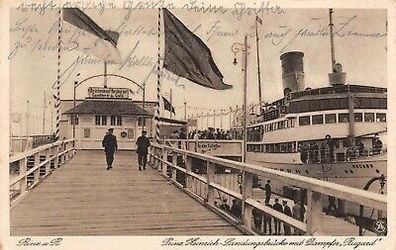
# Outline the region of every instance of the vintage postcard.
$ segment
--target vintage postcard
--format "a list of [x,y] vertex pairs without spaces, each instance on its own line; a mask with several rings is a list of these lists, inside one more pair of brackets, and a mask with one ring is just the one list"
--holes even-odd
[[0,249],[279,249],[289,247],[303,249],[395,249],[392,192],[395,188],[393,162],[394,132],[386,130],[393,124],[395,41],[396,1],[363,2],[279,1],[170,1],[166,0],[124,1],[24,1],[1,1],[1,66],[3,89],[1,94],[2,118],[1,170]]

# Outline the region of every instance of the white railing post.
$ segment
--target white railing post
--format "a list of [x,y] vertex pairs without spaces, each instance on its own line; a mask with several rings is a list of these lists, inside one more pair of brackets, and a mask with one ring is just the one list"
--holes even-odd
[[246,171],[242,171],[242,198],[243,196],[242,203],[242,222],[248,230],[252,231],[252,207],[246,204],[245,201],[248,198],[252,198],[253,190],[253,174],[250,173]]
[[322,230],[322,209],[321,194],[310,190],[307,190],[307,230],[306,234],[309,235],[320,234]]
[[172,154],[172,180],[174,180],[176,183],[177,169],[176,170],[177,163],[177,153],[173,151]]
[[191,189],[189,188],[191,185],[191,181],[192,179],[189,174],[190,173],[192,172],[192,157],[189,157],[187,154],[186,156],[186,167],[185,182],[185,186],[187,189]]
[[20,184],[20,191],[22,195],[27,189],[27,174],[26,176],[27,170],[27,157],[25,157],[19,161],[19,175],[21,176],[25,176],[21,179]]
[[40,166],[39,168],[40,162],[40,153],[38,152],[34,154],[34,167],[33,165],[34,169],[36,166],[37,168],[34,172],[33,170],[34,178],[34,182],[33,182],[34,184],[38,182],[40,177]]
[[59,145],[55,145],[54,148],[54,153],[53,151],[54,157],[54,169],[58,168],[59,166]]
[[212,187],[210,185],[211,182],[214,182],[215,174],[215,165],[208,161],[206,163],[206,176],[207,180],[206,187],[206,202],[210,204],[214,205],[215,195],[215,189]]
[[[167,176],[167,171],[168,165],[163,162],[159,161],[159,165],[157,166],[161,167],[162,173],[165,176]],[[160,156],[161,156],[163,161],[167,161],[167,153],[163,145],[162,148]]]
[[51,170],[50,165],[51,167],[51,161],[48,159],[50,159],[51,153],[51,148],[49,148],[45,150],[45,160],[48,160],[48,161],[45,165],[45,175],[48,175],[49,174]]

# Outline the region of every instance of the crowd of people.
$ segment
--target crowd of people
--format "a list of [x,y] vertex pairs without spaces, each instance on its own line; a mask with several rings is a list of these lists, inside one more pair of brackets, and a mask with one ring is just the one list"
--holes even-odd
[[[291,226],[271,216],[256,208],[253,208],[252,212],[255,230],[261,233],[268,235],[302,235],[303,233],[301,230],[297,229],[292,230]],[[282,205],[278,197],[273,198],[273,204],[270,203],[271,191],[270,180],[268,180],[264,188],[265,193],[265,197],[264,201],[266,206],[277,211],[293,218],[300,221],[304,222],[305,218],[306,209],[302,201],[296,199],[293,206],[291,208],[286,199],[282,200]],[[215,205],[219,208],[227,212],[235,218],[240,219],[242,215],[242,202],[238,199],[233,199],[231,208],[227,203],[227,199],[223,197],[221,200],[221,203],[215,202]]]
[[218,128],[214,129],[215,128],[209,128],[211,129],[201,130],[194,130],[190,131],[189,135],[189,139],[210,139],[225,140],[229,140],[233,139],[230,131]]
[[175,129],[169,137],[169,139],[188,139],[186,138],[193,140],[197,139],[204,140],[202,139],[217,140],[230,140],[234,139],[230,131],[218,128],[211,128],[203,130],[199,130],[197,129],[189,131],[187,136],[184,128],[179,128],[181,129],[176,130]]
[[[338,142],[333,140],[330,135],[325,136],[325,141],[319,144],[315,141],[308,144],[301,144],[298,149],[300,153],[301,161],[304,163],[329,163],[334,162],[335,158],[335,148],[339,147]],[[383,146],[382,141],[378,137],[376,133],[372,139],[372,143],[371,148],[367,148],[363,142],[362,138],[357,137],[353,139],[351,143],[348,143],[352,145],[345,150],[345,160],[355,159],[361,156],[367,156],[370,154],[379,154],[381,151]],[[344,146],[349,145],[345,141]]]

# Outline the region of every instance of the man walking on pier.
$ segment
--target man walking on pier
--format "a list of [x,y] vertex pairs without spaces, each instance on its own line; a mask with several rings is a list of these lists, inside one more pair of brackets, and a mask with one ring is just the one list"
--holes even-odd
[[146,169],[147,159],[148,149],[150,146],[150,142],[148,138],[146,136],[147,132],[146,131],[142,131],[142,135],[138,137],[136,144],[138,147],[137,149],[138,157],[139,171],[143,170],[142,169],[141,170],[142,166],[144,171]]
[[105,149],[107,165],[107,170],[109,170],[112,168],[112,164],[114,159],[114,154],[118,149],[117,141],[116,136],[113,135],[113,128],[110,128],[104,138],[102,142],[102,145]]

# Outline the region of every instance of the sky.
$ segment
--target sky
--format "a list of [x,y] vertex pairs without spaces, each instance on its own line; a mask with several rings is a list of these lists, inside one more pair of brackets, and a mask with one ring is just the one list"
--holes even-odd
[[[241,106],[243,100],[242,89],[243,75],[241,70],[242,53],[234,54],[231,50],[233,43],[242,43],[245,35],[248,35],[249,52],[248,57],[248,103],[258,102],[256,47],[254,32],[255,15],[240,15],[230,8],[223,13],[202,13],[174,8],[171,12],[198,36],[211,50],[214,60],[224,77],[224,82],[234,87],[228,90],[212,90],[178,77],[164,70],[162,82],[162,94],[168,98],[171,88],[173,93],[173,101],[178,119],[184,117],[183,102],[188,103],[187,115],[193,115],[211,110],[229,109],[229,107]],[[264,101],[270,102],[281,98],[283,94],[280,57],[282,53],[295,50],[304,51],[305,86],[315,88],[328,86],[328,74],[331,70],[330,49],[330,42],[328,34],[328,9],[283,9],[277,13],[258,13],[263,22],[259,27],[262,92]],[[52,88],[57,76],[56,30],[57,12],[48,10],[44,13],[13,9],[11,15],[9,64],[10,68],[11,112],[26,113],[28,99],[30,112],[36,128],[41,131],[44,92],[47,92],[47,102],[54,91]],[[334,9],[333,20],[337,32],[335,38],[335,48],[336,60],[342,64],[347,76],[347,83],[383,87],[387,87],[386,76],[386,10],[348,9]],[[153,70],[157,57],[157,10],[136,10],[129,12],[125,9],[103,10],[84,10],[101,28],[121,31],[118,46],[123,62],[122,64],[108,66],[108,72],[127,77],[140,84],[146,80],[147,100],[155,102],[156,90],[156,76]],[[73,99],[73,82],[82,80],[90,76],[103,73],[103,63],[93,56],[84,55],[82,51],[74,50],[61,52],[61,73],[65,72],[61,79],[61,99]],[[94,79],[79,86],[76,98],[86,98],[88,86],[103,86],[102,79]],[[114,78],[109,78],[108,87],[123,87],[137,89],[129,82]],[[71,27],[60,38],[66,42],[76,28]],[[141,100],[141,93],[130,96],[135,100]],[[46,113],[48,125],[50,113],[47,108]],[[86,57],[91,60],[82,61],[77,59]],[[235,55],[238,65],[232,64]]]

